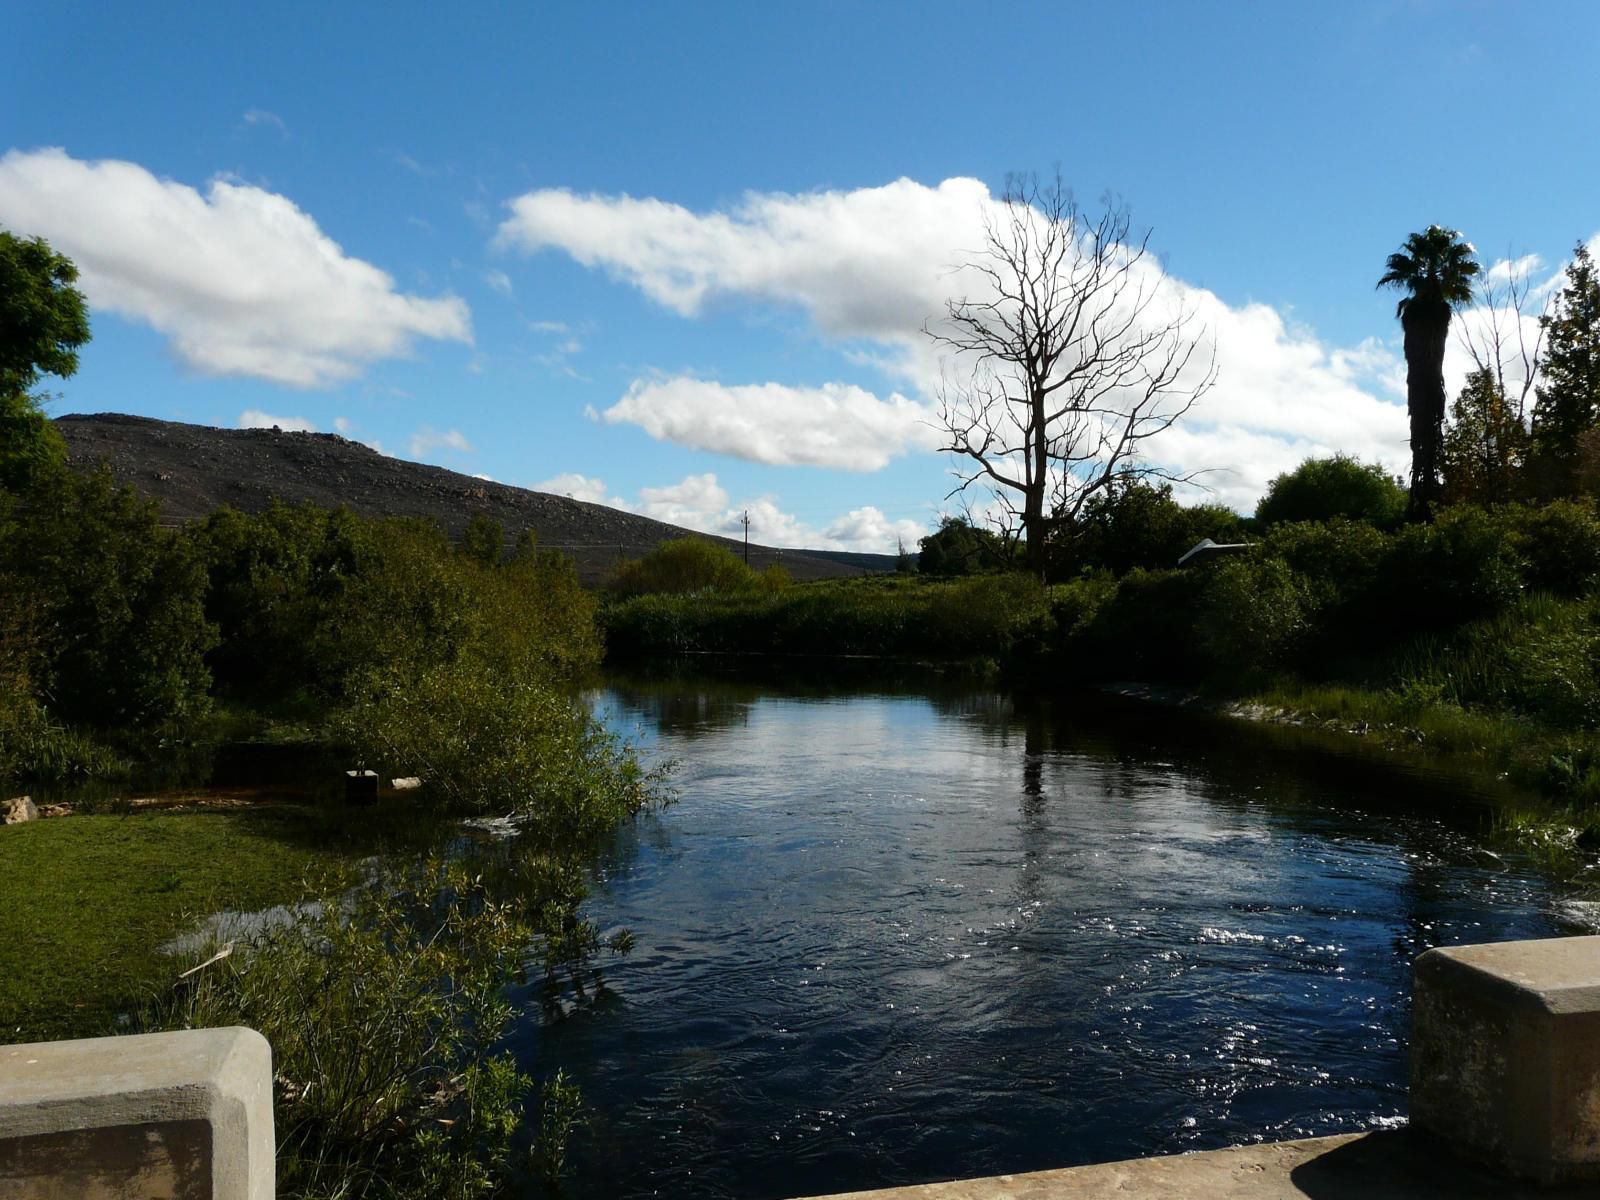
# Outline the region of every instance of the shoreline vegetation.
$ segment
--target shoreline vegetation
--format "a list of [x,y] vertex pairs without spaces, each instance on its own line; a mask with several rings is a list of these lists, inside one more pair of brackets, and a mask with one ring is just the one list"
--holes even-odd
[[[1389,481],[1371,516],[1243,521],[1177,505],[1167,490],[1137,485],[1107,507],[1106,529],[1087,529],[1062,577],[1046,583],[1008,567],[1003,549],[966,524],[952,521],[924,544],[922,562],[940,572],[792,585],[737,571],[738,561],[708,543],[673,542],[618,576],[600,608],[609,661],[623,664],[671,655],[763,653],[808,657],[879,655],[996,677],[1008,686],[1035,689],[1101,688],[1138,679],[1129,693],[1167,703],[1179,698],[1213,712],[1336,731],[1397,752],[1450,757],[1507,781],[1540,802],[1518,817],[1535,840],[1600,840],[1600,520],[1590,500],[1445,508],[1431,524],[1402,524],[1403,498]],[[1248,550],[1182,570],[1172,567],[1209,517],[1221,539],[1248,543]],[[1304,478],[1291,478],[1262,507],[1306,507]],[[1351,471],[1382,481],[1370,469],[1345,461]]]

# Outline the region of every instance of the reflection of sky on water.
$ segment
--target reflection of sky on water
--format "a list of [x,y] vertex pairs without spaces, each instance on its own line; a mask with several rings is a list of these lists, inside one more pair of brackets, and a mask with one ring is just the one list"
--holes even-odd
[[1286,748],[1255,731],[1100,703],[1050,709],[989,693],[792,695],[748,685],[620,684],[601,699],[618,729],[643,728],[650,752],[678,756],[680,804],[631,828],[607,859],[589,913],[604,925],[632,928],[638,950],[606,973],[612,995],[518,1041],[526,1063],[540,1073],[564,1065],[593,1106],[591,1127],[575,1149],[582,1195],[790,1196],[1356,1128],[1402,1115],[1408,962],[1426,945],[1553,933],[1544,885],[1483,850],[1467,817],[1440,821],[1452,784]]

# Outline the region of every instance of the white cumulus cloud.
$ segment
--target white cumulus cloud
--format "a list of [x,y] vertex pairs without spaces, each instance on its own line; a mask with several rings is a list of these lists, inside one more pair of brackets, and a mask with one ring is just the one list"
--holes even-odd
[[78,264],[81,285],[91,305],[148,324],[168,336],[180,360],[207,374],[248,376],[296,387],[317,387],[358,376],[369,362],[405,355],[417,338],[472,341],[467,304],[453,295],[429,298],[399,292],[392,277],[371,263],[348,255],[287,197],[257,187],[215,178],[202,190],[157,176],[135,162],[77,160],[60,149],[7,152],[0,160],[0,223],[23,236],[43,236]]
[[770,494],[735,500],[714,473],[691,474],[674,484],[639,488],[633,501],[611,493],[602,479],[569,472],[532,485],[532,490],[556,494],[632,512],[684,528],[739,539],[744,535],[743,518],[748,513],[751,542],[778,547],[847,550],[876,553],[893,553],[901,543],[911,549],[928,530],[922,523],[909,519],[892,520],[871,505],[853,509],[818,529],[787,510]]
[[[794,194],[749,194],[724,210],[700,213],[661,200],[541,189],[512,200],[497,244],[529,253],[553,248],[625,282],[675,313],[694,318],[718,302],[791,306],[807,314],[818,337],[837,346],[846,361],[878,367],[912,393],[880,400],[865,390],[837,383],[820,390],[780,384],[727,384],[684,377],[638,380],[603,417],[637,424],[658,438],[761,461],[878,469],[899,453],[936,444],[916,424],[938,392],[942,356],[923,331],[941,324],[949,301],[983,294],[976,273],[956,269],[984,246],[984,218],[1000,203],[981,181],[956,178],[931,187],[904,178],[882,187]],[[1407,456],[1402,363],[1391,343],[1372,339],[1355,347],[1331,346],[1265,304],[1229,304],[1210,291],[1167,277],[1156,312],[1187,306],[1216,348],[1219,379],[1188,422],[1148,449],[1178,471],[1213,469],[1227,502],[1248,505],[1289,455],[1344,450],[1391,464]],[[1158,279],[1152,260],[1143,279]]]
[[238,419],[238,427],[242,429],[268,429],[276,427],[289,432],[317,432],[316,424],[302,417],[286,417],[274,415],[258,410],[251,409],[243,412]]
[[607,424],[633,423],[660,440],[773,465],[811,465],[873,472],[912,448],[932,446],[934,437],[926,407],[895,393],[884,400],[859,387],[831,382],[815,388],[791,387],[775,383],[730,386],[686,376],[635,382],[621,399],[599,415]]
[[530,490],[568,497],[579,501],[616,506],[608,497],[608,490],[603,480],[576,473],[564,473],[530,485]]
[[461,453],[472,453],[474,448],[468,440],[459,430],[453,429],[441,432],[425,426],[411,436],[409,443],[410,456],[415,459],[423,458],[433,451],[443,449]]

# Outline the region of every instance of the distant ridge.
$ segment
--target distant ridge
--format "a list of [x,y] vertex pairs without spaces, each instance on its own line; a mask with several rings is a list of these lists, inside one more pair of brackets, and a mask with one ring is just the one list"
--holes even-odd
[[[457,536],[474,514],[482,513],[501,523],[510,539],[532,528],[540,545],[563,550],[575,560],[581,580],[591,585],[604,579],[618,560],[639,557],[664,540],[696,532],[605,506],[501,484],[436,467],[388,457],[363,444],[332,434],[288,432],[275,429],[224,429],[121,414],[59,416],[55,423],[67,443],[71,464],[80,467],[105,460],[116,479],[157,502],[166,521],[199,519],[222,505],[257,513],[273,501],[347,507],[360,515],[430,518]],[[895,569],[895,556],[783,549],[751,544],[750,565],[757,569],[780,563],[798,580],[842,577]],[[743,546],[733,539],[699,534],[739,551]]]

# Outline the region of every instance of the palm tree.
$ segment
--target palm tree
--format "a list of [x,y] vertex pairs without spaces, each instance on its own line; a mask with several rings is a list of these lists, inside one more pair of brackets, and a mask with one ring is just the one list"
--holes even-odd
[[1446,400],[1443,363],[1452,311],[1472,299],[1472,280],[1480,271],[1473,246],[1457,232],[1432,224],[1423,232],[1410,234],[1399,251],[1389,256],[1386,271],[1376,286],[1402,288],[1407,294],[1398,302],[1397,315],[1403,327],[1412,456],[1409,514],[1413,519],[1429,519],[1441,491],[1440,466]]

